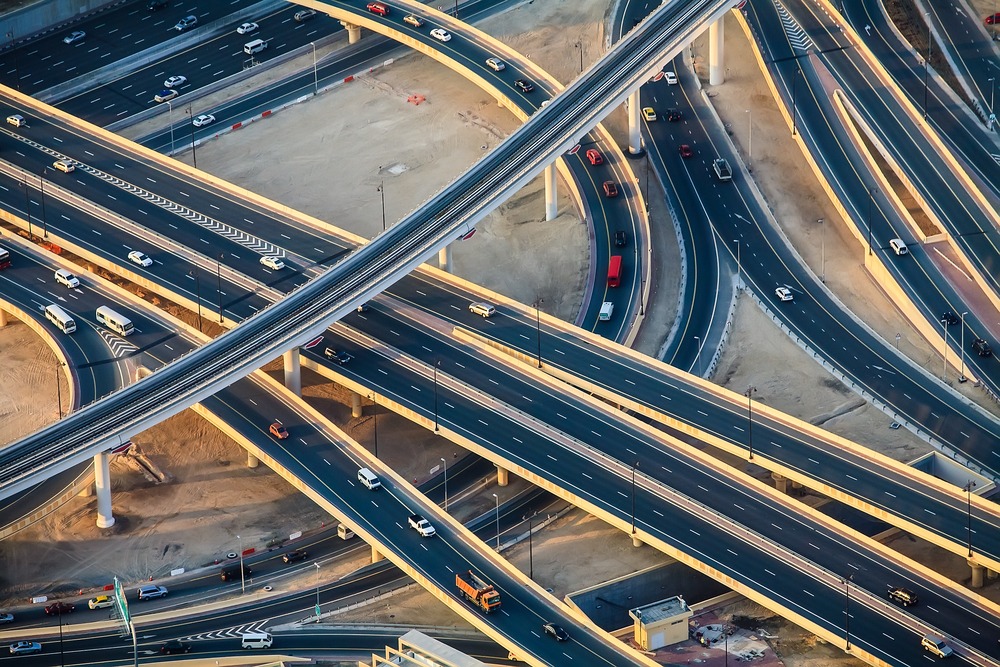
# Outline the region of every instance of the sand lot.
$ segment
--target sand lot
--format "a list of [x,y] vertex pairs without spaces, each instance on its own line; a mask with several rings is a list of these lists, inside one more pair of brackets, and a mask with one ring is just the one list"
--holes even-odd
[[[198,167],[367,237],[381,230],[379,186],[384,185],[387,223],[393,223],[459,173],[518,125],[516,120],[442,66],[414,55],[307,102],[198,148]],[[109,532],[94,528],[93,499],[77,499],[54,516],[0,544],[0,599],[103,585],[113,573],[130,581],[165,575],[171,568],[200,566],[233,549],[239,533],[245,546],[260,546],[273,537],[318,528],[330,518],[266,468],[246,469],[244,451],[191,413],[184,413],[137,437],[144,452],[173,479],[155,485],[122,461],[113,466],[115,512],[120,523]],[[753,105],[754,173],[786,234],[808,264],[819,272],[818,235],[825,234],[827,286],[887,340],[901,333],[900,349],[924,365],[940,358],[903,320],[861,268],[860,251],[814,182],[770,99],[741,33],[731,20],[727,30],[729,81],[710,92],[739,146],[747,146],[746,107]],[[544,223],[540,181],[535,182],[480,225],[480,234],[454,249],[455,273],[528,303],[542,297],[546,311],[569,320],[576,315],[588,269],[588,233],[562,188],[559,220]],[[907,432],[888,429],[889,419],[860,400],[777,331],[748,299],[742,298],[716,381],[741,392],[750,383],[759,389],[754,398],[906,461],[927,448]],[[659,562],[664,557],[648,548],[633,549],[625,536],[574,510],[534,538],[534,576],[558,595]],[[609,5],[605,0],[536,0],[479,26],[530,56],[557,77],[568,81],[578,70],[581,43],[587,63],[603,51],[602,24]],[[4,359],[6,396],[0,400],[0,442],[9,442],[55,418],[54,357],[22,324],[0,329],[0,358]],[[379,416],[380,454],[410,479],[426,476],[438,456],[454,456],[455,447],[396,416]],[[354,613],[357,621],[460,625],[458,618],[421,590],[396,596],[386,606]],[[304,393],[363,444],[372,438],[370,417],[351,419],[345,393],[304,377]],[[901,537],[899,549],[934,564],[959,581],[969,576],[963,563]],[[677,297],[677,278],[668,273],[658,287],[656,308],[671,309]],[[794,652],[811,655],[814,642],[792,627]],[[694,46],[696,68],[703,76],[708,44],[699,39]],[[822,647],[815,654],[828,663],[856,662]],[[624,116],[619,110],[606,123],[624,141]],[[519,545],[507,557],[526,569],[527,552]],[[427,98],[420,106],[406,102],[411,93]],[[737,613],[768,614],[745,605]],[[983,591],[997,600],[998,583]],[[579,544],[601,544],[601,550],[580,549]]]

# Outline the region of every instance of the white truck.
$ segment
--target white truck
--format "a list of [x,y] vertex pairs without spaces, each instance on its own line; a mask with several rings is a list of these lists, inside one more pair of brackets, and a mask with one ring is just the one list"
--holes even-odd
[[732,180],[732,170],[727,160],[722,158],[718,158],[713,161],[713,168],[717,176],[720,181],[728,181]]
[[599,321],[609,321],[612,316],[614,308],[614,304],[611,302],[603,302],[599,314]]
[[436,535],[436,529],[425,518],[418,514],[411,514],[408,519],[409,526],[418,532],[422,537],[431,537]]

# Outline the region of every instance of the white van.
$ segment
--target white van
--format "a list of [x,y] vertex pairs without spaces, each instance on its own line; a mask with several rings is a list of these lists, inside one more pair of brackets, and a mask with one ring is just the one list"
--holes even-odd
[[243,634],[241,640],[241,647],[244,649],[268,649],[272,646],[273,640],[272,636],[268,633],[264,632],[249,632]]
[[614,308],[613,302],[603,302],[599,314],[599,321],[609,321],[612,316]]
[[52,304],[45,307],[45,317],[64,333],[68,334],[76,331],[77,327],[74,319],[63,309],[59,305]]
[[98,323],[110,329],[121,336],[126,336],[130,334],[134,331],[133,323],[126,317],[106,306],[99,306],[96,311],[96,318]]
[[252,55],[261,52],[267,48],[267,42],[261,39],[256,39],[249,42],[244,45],[244,52],[249,55]]
[[355,537],[355,533],[344,523],[340,523],[337,527],[337,533],[339,538],[345,541]]
[[79,287],[80,283],[79,279],[71,272],[65,269],[59,269],[54,272],[54,278],[56,282],[70,288],[74,288]]
[[358,471],[357,477],[359,482],[370,490],[376,490],[382,486],[378,478],[373,472],[366,468],[363,468]]
[[908,254],[908,250],[907,246],[903,240],[898,238],[894,238],[890,240],[889,244],[895,254],[900,256]]

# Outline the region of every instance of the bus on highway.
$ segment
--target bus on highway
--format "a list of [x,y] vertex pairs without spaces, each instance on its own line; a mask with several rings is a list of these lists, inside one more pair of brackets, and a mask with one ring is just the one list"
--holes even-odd
[[610,257],[608,272],[607,283],[608,287],[616,287],[620,286],[622,257],[619,255],[615,255]]
[[134,328],[131,320],[106,306],[101,306],[96,311],[96,318],[99,323],[121,336],[126,336],[133,332]]
[[70,314],[58,305],[52,304],[45,307],[45,317],[64,333],[68,334],[76,331],[77,327],[76,323]]

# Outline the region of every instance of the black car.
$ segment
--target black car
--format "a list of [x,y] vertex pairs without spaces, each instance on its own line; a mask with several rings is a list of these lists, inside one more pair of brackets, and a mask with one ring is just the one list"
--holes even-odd
[[525,80],[521,79],[514,80],[514,85],[520,90],[525,93],[531,93],[534,89],[533,84]]
[[192,648],[190,644],[184,643],[178,640],[170,640],[160,647],[159,652],[163,654],[173,654],[186,653],[190,652]]
[[666,113],[666,120],[673,122],[680,121],[683,117],[682,112],[677,109],[668,109]]
[[619,230],[615,232],[614,237],[615,247],[625,247],[627,244],[627,234],[624,230]]
[[942,314],[940,320],[950,326],[955,325],[960,323],[960,317],[951,311],[947,311]]
[[986,339],[978,338],[972,344],[972,349],[981,357],[988,357],[992,356],[992,350]]
[[547,623],[542,626],[544,632],[559,641],[567,641],[569,638],[569,634],[564,628],[557,624],[553,623]]
[[[241,566],[238,564],[224,566],[220,571],[220,579],[225,582],[236,580],[237,581],[241,580]],[[242,566],[242,578],[249,578],[252,574],[251,568],[244,563]]]
[[282,559],[284,563],[289,563],[306,560],[308,556],[307,552],[303,550],[293,550],[283,555]]
[[324,357],[341,365],[347,364],[353,357],[349,354],[345,352],[336,350],[327,346],[324,350]]
[[906,588],[897,586],[889,588],[887,595],[890,600],[902,606],[906,607],[915,605],[919,602],[916,593]]

